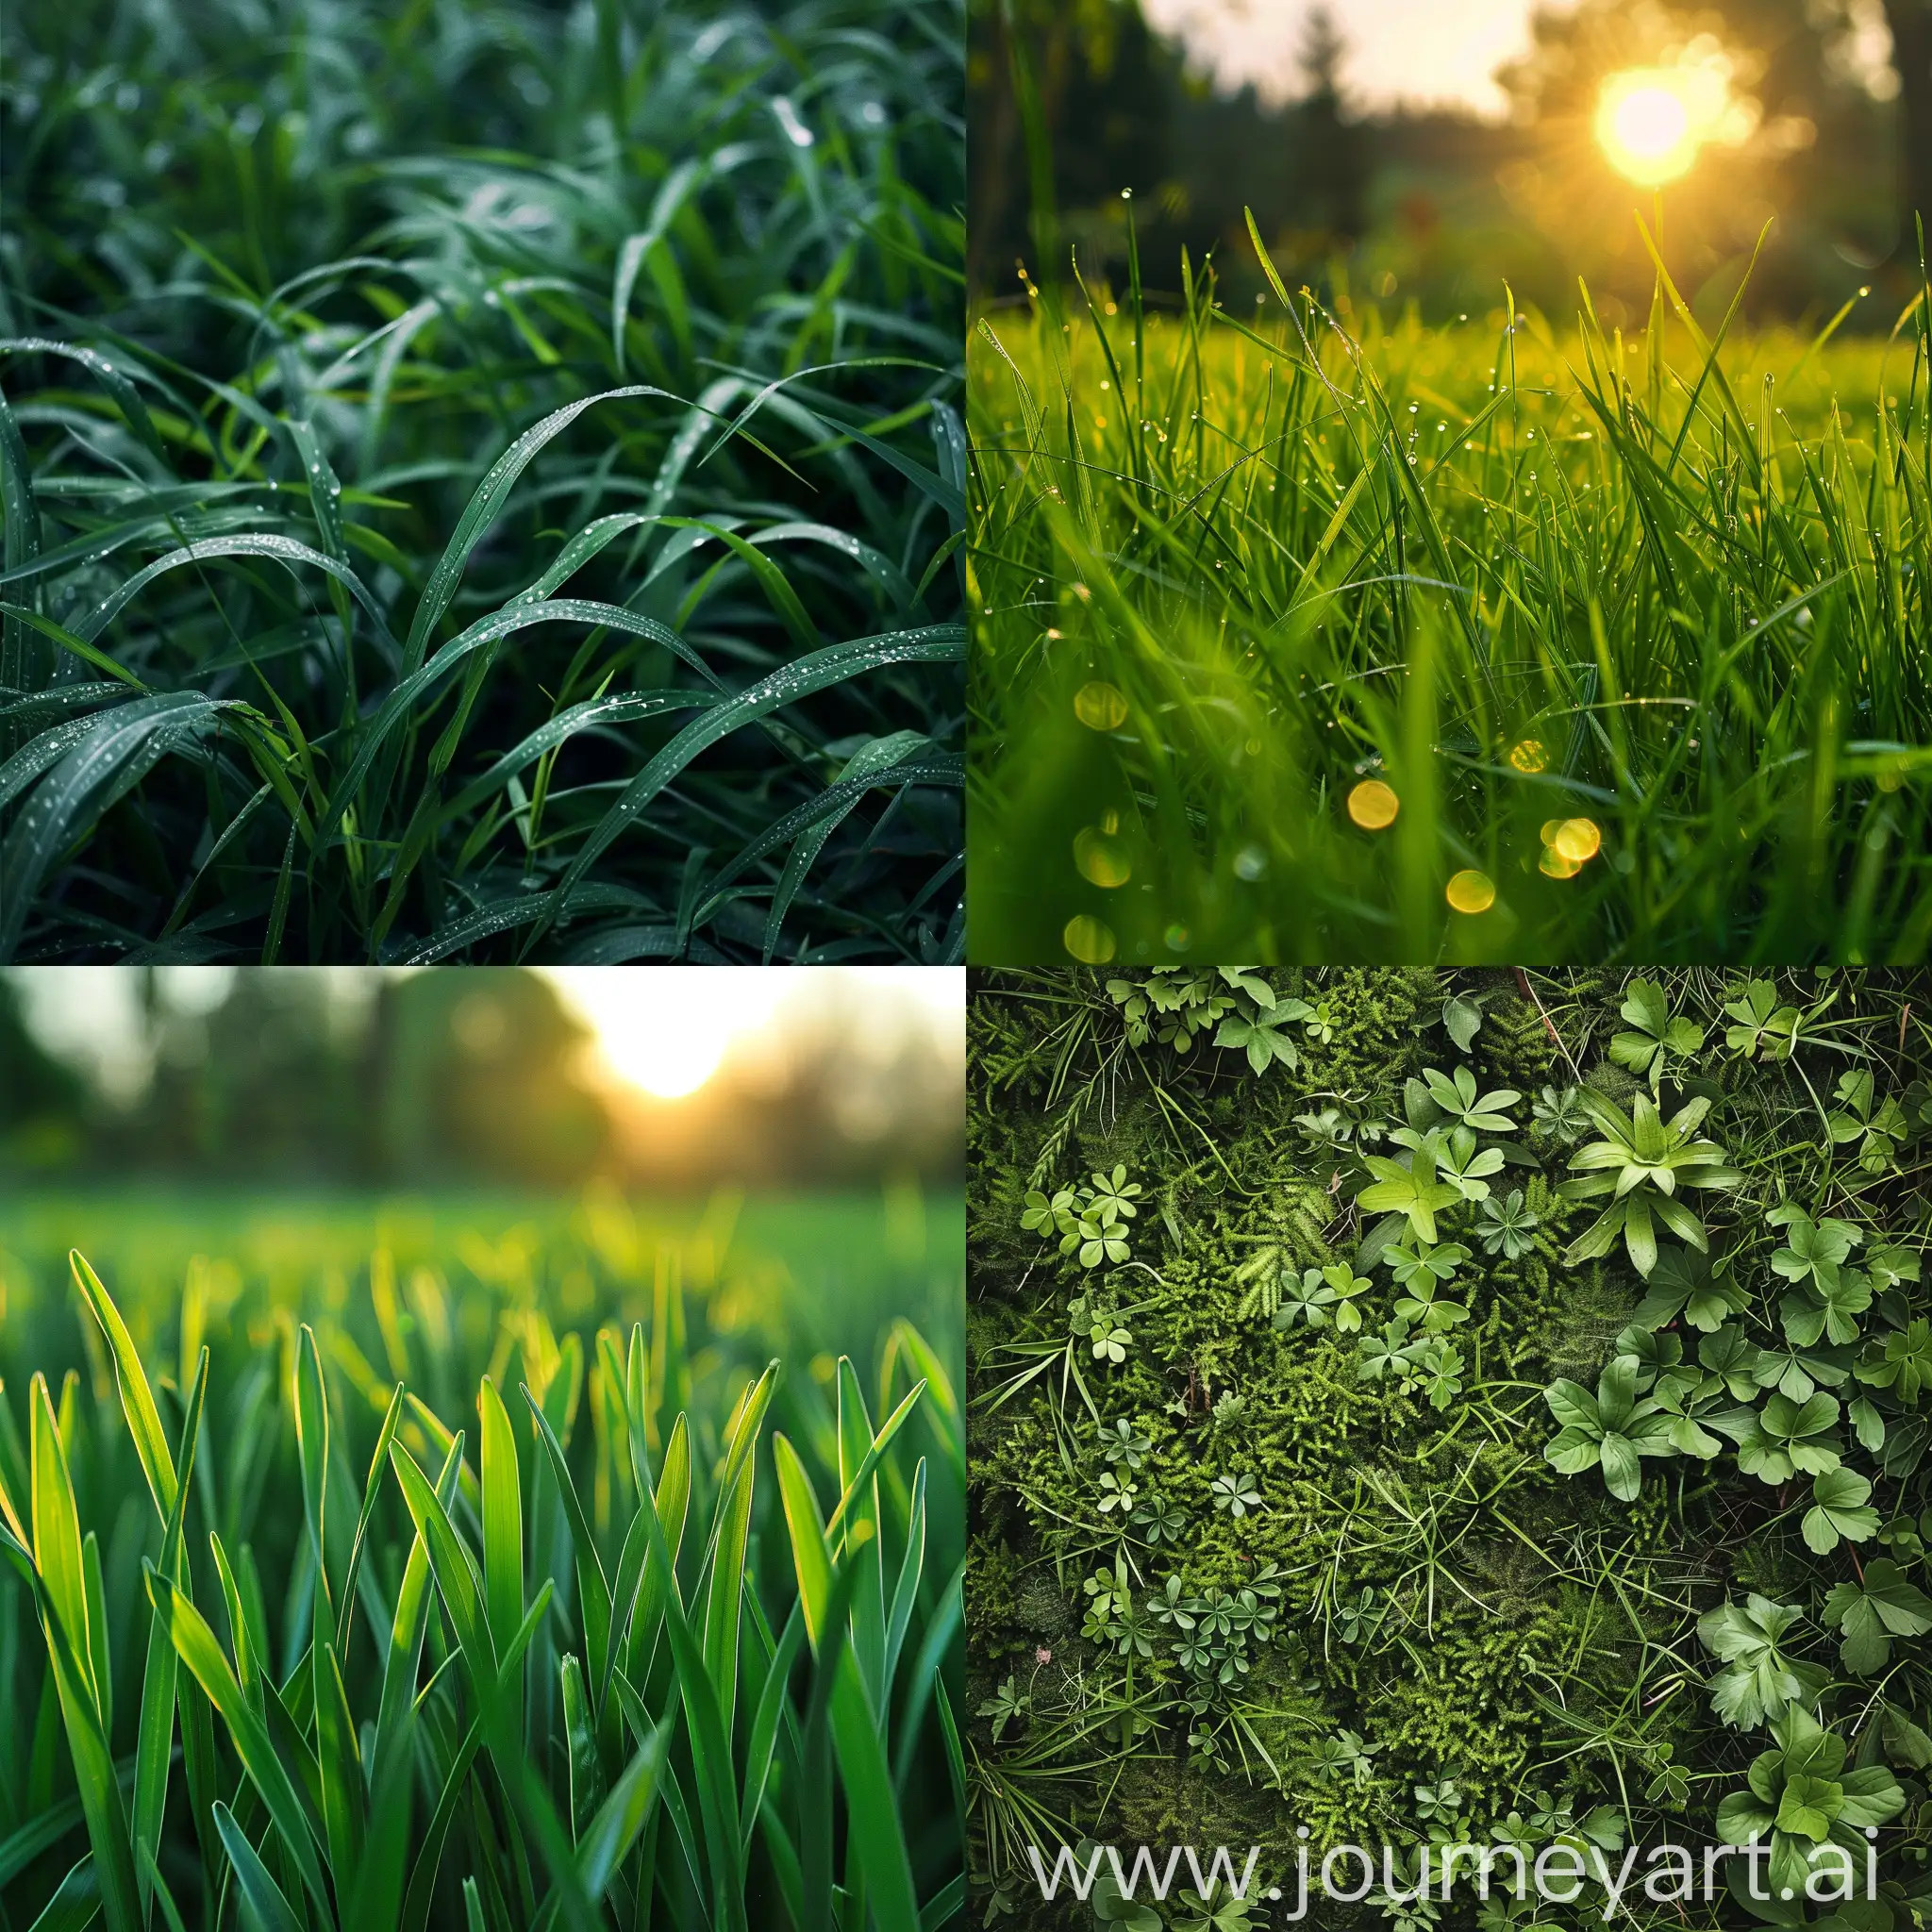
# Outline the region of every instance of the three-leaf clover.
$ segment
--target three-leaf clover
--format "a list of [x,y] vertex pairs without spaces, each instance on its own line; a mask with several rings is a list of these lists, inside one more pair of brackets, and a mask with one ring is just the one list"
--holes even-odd
[[1827,1127],[1834,1144],[1860,1141],[1857,1157],[1860,1167],[1873,1174],[1884,1174],[1896,1164],[1898,1149],[1909,1134],[1907,1120],[1897,1102],[1889,1098],[1874,1108],[1874,1079],[1870,1070],[1858,1069],[1842,1073],[1834,1092],[1842,1105],[1827,1116]]
[[1614,1034],[1609,1048],[1611,1058],[1641,1078],[1650,1078],[1654,1091],[1660,1081],[1668,1056],[1689,1057],[1701,1049],[1705,1039],[1704,1029],[1687,1018],[1671,1016],[1663,991],[1656,981],[1641,977],[1632,982],[1619,1012],[1633,1030]]
[[1725,1045],[1746,1058],[1760,1057],[1767,1062],[1788,1059],[1795,1046],[1801,1017],[1796,1006],[1779,1005],[1774,982],[1758,978],[1748,983],[1740,996],[1725,1004],[1723,1011],[1736,1023],[1725,1031]]
[[1801,1403],[1780,1391],[1774,1392],[1760,1409],[1714,1419],[1714,1424],[1737,1441],[1739,1469],[1772,1486],[1781,1485],[1799,1471],[1819,1476],[1838,1469],[1840,1455],[1836,1430],[1840,1407],[1831,1395],[1817,1390]]
[[1299,1320],[1311,1328],[1323,1328],[1332,1321],[1340,1333],[1354,1333],[1361,1328],[1361,1315],[1353,1301],[1374,1286],[1369,1279],[1357,1276],[1346,1262],[1304,1271],[1298,1282],[1286,1274],[1282,1279],[1281,1306],[1273,1319],[1275,1327],[1291,1328]]
[[1879,1523],[1878,1511],[1868,1505],[1873,1487],[1868,1479],[1852,1470],[1839,1466],[1814,1476],[1812,1505],[1803,1518],[1802,1530],[1807,1545],[1823,1556],[1836,1549],[1840,1541],[1862,1541],[1875,1535]]
[[1251,1071],[1258,1075],[1276,1061],[1293,1072],[1299,1065],[1299,1050],[1293,1040],[1282,1030],[1291,1021],[1307,1019],[1314,1009],[1297,998],[1283,999],[1250,1019],[1237,1010],[1223,1018],[1213,1041],[1221,1049],[1244,1049]]

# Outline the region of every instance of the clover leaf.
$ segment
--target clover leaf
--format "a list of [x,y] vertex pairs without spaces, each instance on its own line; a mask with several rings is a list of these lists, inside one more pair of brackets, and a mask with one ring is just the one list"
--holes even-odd
[[1634,1030],[1614,1034],[1609,1048],[1611,1058],[1641,1078],[1650,1077],[1654,1089],[1660,1081],[1665,1060],[1670,1054],[1686,1058],[1704,1046],[1705,1029],[1686,1018],[1671,1016],[1662,988],[1653,980],[1642,978],[1633,981],[1619,1012]]

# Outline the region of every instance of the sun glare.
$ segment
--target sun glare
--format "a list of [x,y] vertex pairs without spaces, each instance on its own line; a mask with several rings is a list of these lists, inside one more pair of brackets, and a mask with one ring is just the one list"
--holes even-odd
[[1640,186],[1658,187],[1688,175],[1705,143],[1721,137],[1731,108],[1725,76],[1709,65],[1629,70],[1611,76],[1604,86],[1597,115],[1597,136],[1606,155],[1617,171]]
[[937,1011],[963,1010],[963,974],[934,968],[768,968],[684,966],[664,971],[609,968],[543,968],[544,974],[593,1031],[597,1055],[611,1076],[662,1100],[677,1100],[696,1092],[716,1073],[738,1040],[765,1025],[787,996],[805,991],[814,972],[910,991]]

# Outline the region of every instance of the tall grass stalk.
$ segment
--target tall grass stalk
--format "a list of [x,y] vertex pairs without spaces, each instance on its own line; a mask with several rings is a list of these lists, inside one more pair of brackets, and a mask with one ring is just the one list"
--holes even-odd
[[1513,309],[1433,328],[1273,285],[1265,303],[1236,315],[1192,266],[1177,310],[1085,283],[982,316],[972,345],[974,650],[971,824],[973,957],[981,960],[1922,960],[1932,947],[1931,420],[1924,298],[1884,337],[1760,331],[1694,314],[1659,259],[1648,324],[1629,336],[1599,320],[1586,289],[1569,333]]
[[0,278],[0,959],[956,958],[961,953],[958,559],[966,463],[959,418],[961,77],[957,0],[919,0],[886,16],[853,0],[713,7],[380,6],[358,0],[140,7],[83,1],[8,10],[0,25],[0,140],[8,216]]

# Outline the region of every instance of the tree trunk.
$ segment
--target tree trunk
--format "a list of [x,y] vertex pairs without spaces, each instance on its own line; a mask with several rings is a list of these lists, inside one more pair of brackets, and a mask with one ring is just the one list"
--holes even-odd
[[1916,261],[1919,246],[1915,217],[1923,217],[1932,235],[1932,0],[1884,0],[1894,44],[1894,62],[1901,82],[1902,208],[1897,254],[1902,260]]

